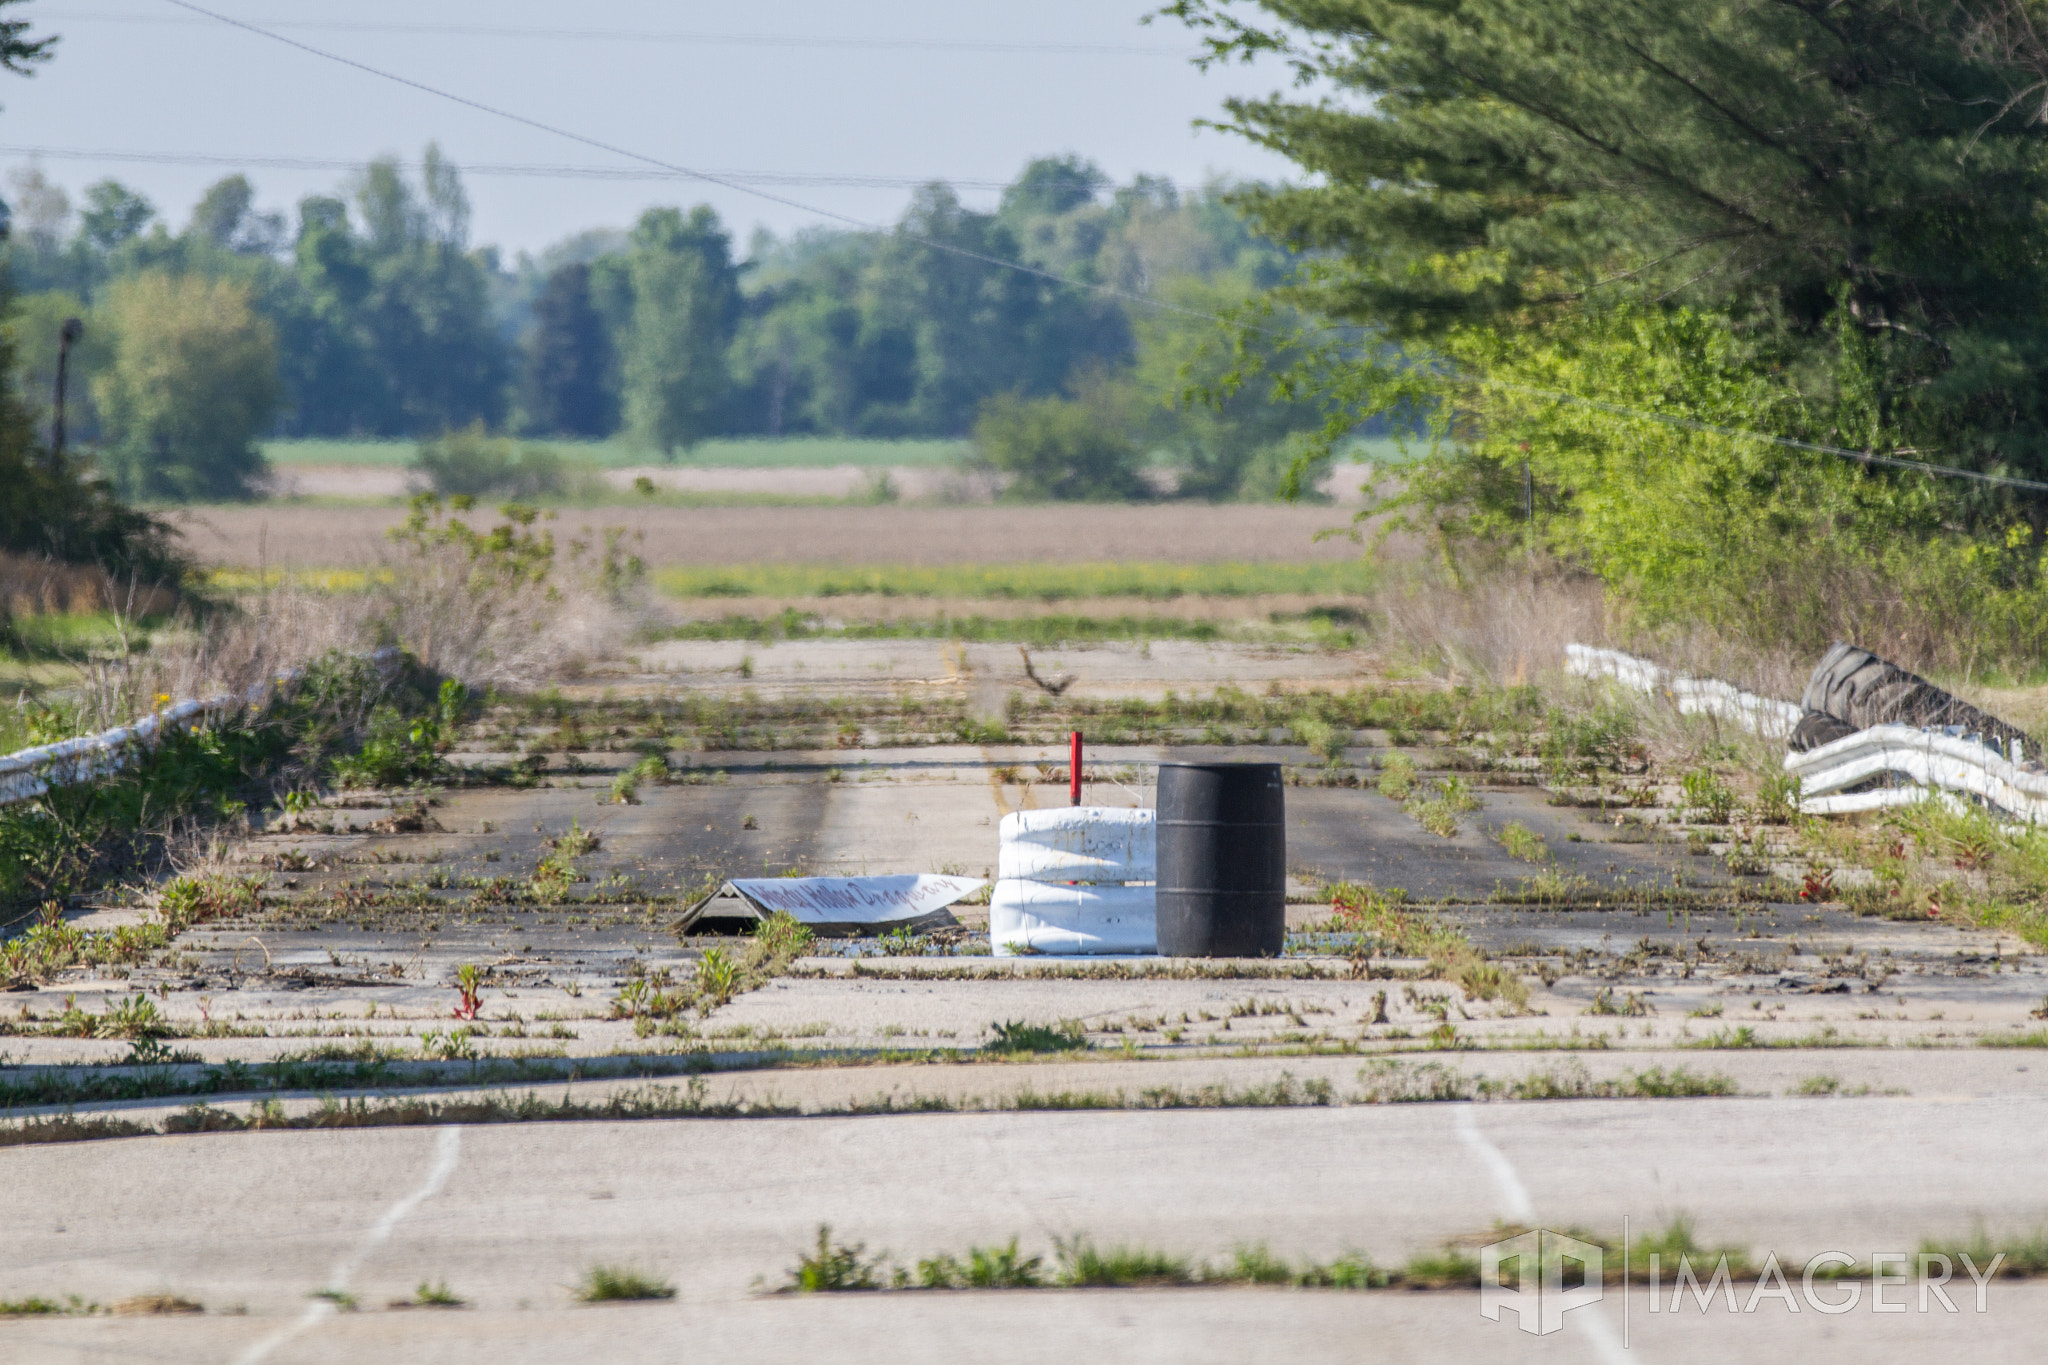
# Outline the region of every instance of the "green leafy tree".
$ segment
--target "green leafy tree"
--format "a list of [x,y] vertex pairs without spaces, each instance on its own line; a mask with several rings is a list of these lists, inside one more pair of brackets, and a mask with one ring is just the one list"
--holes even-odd
[[156,210],[148,199],[110,178],[89,186],[85,192],[85,206],[80,215],[80,231],[89,243],[102,253],[112,252],[140,234],[156,216]]
[[254,440],[268,427],[280,396],[273,329],[252,308],[248,289],[232,282],[148,271],[112,283],[92,325],[109,327],[114,339],[112,360],[92,383],[105,434],[104,460],[129,496],[179,500],[244,497],[265,466]]
[[279,248],[285,240],[283,219],[277,214],[255,212],[255,189],[245,176],[236,174],[224,178],[209,187],[193,210],[188,233],[221,250],[267,255]]
[[616,425],[616,405],[608,383],[612,363],[610,335],[592,297],[589,265],[574,262],[552,272],[534,306],[533,326],[526,339],[523,402],[526,428],[538,432],[595,437],[608,435]]
[[450,430],[480,420],[493,428],[503,424],[510,357],[490,318],[487,262],[467,249],[468,204],[454,167],[430,143],[418,188],[406,180],[393,160],[374,161],[357,181],[355,207],[364,229],[353,256],[367,270],[367,286],[352,311],[378,383],[371,391],[390,395],[374,409],[374,429],[385,435]]
[[633,229],[627,264],[632,293],[632,317],[621,346],[626,423],[636,437],[671,457],[718,430],[730,383],[726,354],[736,323],[737,283],[729,236],[709,206],[699,206],[686,216],[677,209],[650,209]]
[[371,340],[361,314],[371,289],[371,270],[361,243],[351,231],[346,203],[330,196],[310,196],[299,204],[299,227],[294,249],[293,284],[285,316],[278,318],[282,372],[287,392],[287,430],[294,434],[353,434],[383,430],[395,422],[389,389],[380,383]]
[[[1299,438],[1324,426],[1324,407],[1289,383],[1293,361],[1288,339],[1305,321],[1288,309],[1260,309],[1254,287],[1241,277],[1226,276],[1210,281],[1192,277],[1175,278],[1157,292],[1173,309],[1143,312],[1134,319],[1138,345],[1132,379],[1140,400],[1140,431],[1174,474],[1180,494],[1214,500],[1275,497],[1304,444]],[[1297,475],[1303,490],[1311,492],[1331,459],[1327,454]],[[1239,329],[1217,326],[1214,316],[1244,315],[1249,325]]]

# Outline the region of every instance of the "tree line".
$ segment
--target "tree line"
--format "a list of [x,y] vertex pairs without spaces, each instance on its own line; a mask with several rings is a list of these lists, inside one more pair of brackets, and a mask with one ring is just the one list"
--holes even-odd
[[621,438],[672,460],[711,436],[977,437],[980,454],[1023,496],[1119,498],[1166,486],[1209,498],[1259,494],[1275,488],[1322,409],[1237,380],[1246,363],[1208,315],[1244,307],[1295,269],[1295,256],[1251,227],[1220,184],[1191,193],[1144,175],[1121,186],[1075,155],[1032,161],[988,213],[966,207],[944,183],[924,187],[889,231],[756,232],[743,248],[711,208],[650,208],[628,229],[594,229],[515,261],[470,240],[470,208],[458,169],[430,145],[415,174],[391,158],[370,163],[338,193],[302,199],[293,220],[260,210],[249,179],[232,174],[209,188],[180,227],[117,179],[91,184],[75,203],[33,167],[12,176],[8,196],[17,397],[33,409],[47,408],[62,319],[83,316],[87,331],[72,353],[71,429],[131,497],[180,500],[242,496],[260,472],[262,437],[432,438],[465,428],[540,437]]

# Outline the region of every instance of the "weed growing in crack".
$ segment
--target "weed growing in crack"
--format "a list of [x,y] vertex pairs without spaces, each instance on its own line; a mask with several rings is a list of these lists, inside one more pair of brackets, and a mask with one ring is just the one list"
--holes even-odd
[[1380,765],[1380,774],[1376,786],[1381,795],[1397,802],[1405,802],[1416,788],[1416,766],[1412,758],[1404,754],[1394,754],[1385,758]]
[[1194,1284],[1199,1273],[1190,1258],[1144,1248],[1121,1246],[1101,1250],[1085,1237],[1055,1240],[1060,1284],[1073,1287],[1134,1287]]
[[480,991],[481,985],[481,970],[474,964],[459,965],[457,972],[457,987],[460,999],[452,1011],[452,1017],[459,1020],[474,1020],[478,1018],[481,1007]]
[[1534,863],[1547,863],[1550,859],[1550,853],[1544,839],[1519,821],[1512,821],[1500,829],[1495,837],[1509,855],[1517,860]]
[[427,1031],[420,1034],[420,1055],[423,1060],[444,1061],[475,1060],[478,1055],[472,1041],[473,1031],[466,1027],[455,1029],[445,1034],[438,1031]]
[[743,965],[722,948],[704,948],[698,963],[696,976],[700,1011],[706,1013],[729,1002],[742,986]]
[[417,1287],[412,1299],[394,1302],[393,1307],[412,1307],[446,1309],[458,1309],[466,1306],[466,1301],[452,1292],[445,1281],[428,1282],[423,1280]]
[[1079,1020],[1067,1020],[1055,1025],[1032,1024],[1020,1021],[999,1022],[991,1026],[991,1039],[981,1047],[984,1052],[1000,1054],[1013,1053],[1053,1053],[1086,1050],[1092,1047]]
[[576,1301],[589,1304],[607,1302],[673,1299],[677,1291],[674,1285],[646,1272],[627,1266],[599,1263],[585,1271],[574,1292]]
[[815,945],[814,931],[786,912],[777,911],[763,918],[757,924],[754,934],[755,939],[772,957],[791,958],[807,955]]
[[1040,1287],[1044,1283],[1043,1258],[1039,1256],[1023,1257],[1020,1252],[1018,1239],[1014,1237],[1001,1247],[973,1247],[963,1259],[946,1255],[919,1261],[914,1281],[921,1289],[1008,1289]]
[[859,1291],[881,1289],[881,1258],[867,1258],[864,1244],[849,1246],[832,1243],[830,1225],[820,1224],[817,1231],[815,1251],[800,1256],[797,1266],[791,1268],[784,1292],[806,1293]]
[[1688,818],[1705,825],[1726,825],[1739,804],[1736,795],[1727,782],[1711,768],[1702,766],[1685,773],[1681,780],[1681,805]]

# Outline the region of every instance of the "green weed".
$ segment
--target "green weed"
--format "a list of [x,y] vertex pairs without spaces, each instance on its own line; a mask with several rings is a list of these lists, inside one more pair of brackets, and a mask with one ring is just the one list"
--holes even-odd
[[1682,807],[1688,819],[1705,825],[1725,825],[1733,815],[1738,803],[1734,791],[1720,775],[1710,768],[1703,766],[1687,772],[1681,779]]
[[797,1265],[790,1270],[783,1292],[816,1293],[875,1290],[882,1287],[879,1276],[880,1258],[871,1259],[866,1256],[864,1243],[847,1246],[831,1242],[829,1225],[819,1224],[815,1250],[800,1257]]
[[985,1053],[1051,1053],[1084,1050],[1091,1046],[1079,1020],[1068,1020],[1055,1025],[1032,1024],[1019,1021],[1000,1022],[991,1026],[991,1039],[981,1047]]
[[1500,829],[1495,836],[1508,854],[1518,860],[1535,863],[1549,862],[1550,854],[1544,839],[1519,821],[1512,821]]
[[697,965],[696,980],[701,1009],[707,1012],[728,1003],[742,985],[743,965],[722,948],[712,947],[703,950]]
[[1589,712],[1574,714],[1555,709],[1549,713],[1539,755],[1549,771],[1560,777],[1606,769],[1619,770],[1642,761],[1642,749],[1637,738],[1637,717],[1632,710],[1622,707],[1601,707]]
[[676,1294],[676,1287],[652,1274],[629,1266],[599,1263],[586,1269],[573,1294],[577,1301],[586,1303],[672,1299]]
[[918,1262],[916,1282],[920,1288],[951,1289],[957,1288],[998,1289],[1036,1288],[1044,1285],[1043,1258],[1038,1256],[1024,1257],[1019,1250],[1018,1238],[1013,1238],[1004,1246],[971,1248],[964,1259],[944,1255]]
[[460,1308],[465,1306],[465,1301],[450,1290],[445,1281],[428,1282],[422,1281],[417,1287],[411,1302],[414,1306],[437,1308]]
[[1404,754],[1393,754],[1385,758],[1380,765],[1380,773],[1376,786],[1381,795],[1398,802],[1406,801],[1413,792],[1416,785],[1416,766],[1411,758]]
[[1126,1246],[1099,1249],[1088,1239],[1055,1240],[1060,1284],[1072,1287],[1126,1288],[1192,1284],[1197,1281],[1197,1271],[1191,1259],[1150,1249]]
[[815,942],[815,935],[812,929],[786,912],[778,911],[765,916],[757,923],[754,933],[755,939],[772,957],[785,959],[804,956],[811,952]]

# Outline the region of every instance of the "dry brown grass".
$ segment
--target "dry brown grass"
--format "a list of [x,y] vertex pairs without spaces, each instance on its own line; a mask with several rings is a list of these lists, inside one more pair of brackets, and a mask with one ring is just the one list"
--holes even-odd
[[455,544],[396,544],[385,540],[362,591],[322,592],[285,583],[240,597],[231,607],[162,632],[144,654],[91,660],[76,693],[89,721],[102,728],[123,724],[166,701],[248,692],[264,681],[331,652],[363,652],[382,645],[397,645],[433,671],[475,687],[532,685],[577,673],[585,660],[613,655],[647,608],[636,592],[619,597],[598,591],[592,564],[563,552],[543,582],[485,572],[463,546]]
[[134,616],[157,615],[174,609],[177,595],[168,588],[120,578],[93,566],[70,564],[0,551],[0,613],[16,616],[76,614],[118,611]]
[[1605,644],[1609,638],[1608,613],[1600,584],[1588,578],[1548,569],[1529,572],[1496,572],[1456,581],[1436,567],[1413,562],[1397,568],[1390,581],[1369,603],[1368,612],[1384,621],[1384,643],[1409,653],[1415,662],[1453,681],[1481,680],[1518,686],[1563,668],[1566,643]]

